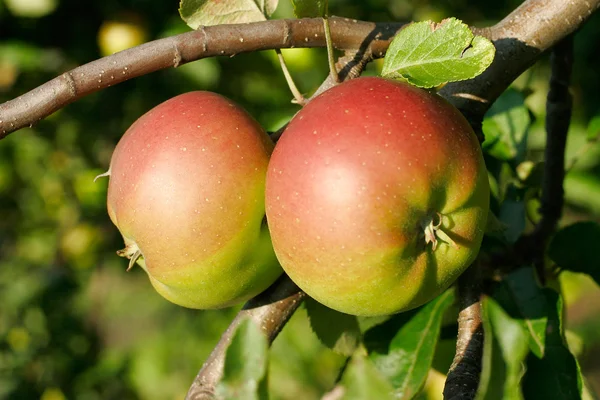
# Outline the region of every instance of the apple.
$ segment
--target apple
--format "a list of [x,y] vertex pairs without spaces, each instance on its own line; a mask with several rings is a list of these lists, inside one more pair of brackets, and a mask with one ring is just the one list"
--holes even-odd
[[119,253],[131,259],[130,268],[136,260],[144,268],[157,292],[174,303],[191,308],[205,309],[225,307],[249,299],[267,288],[282,272],[274,254],[265,220],[264,192],[266,171],[273,145],[266,133],[252,117],[228,99],[214,93],[198,91],[183,94],[164,102],[143,115],[128,129],[115,148],[110,164],[107,206],[110,218],[122,234],[127,247]]
[[439,96],[404,83],[369,77],[345,82],[325,92],[306,105],[289,123],[272,154],[266,180],[266,213],[276,254],[283,268],[293,281],[309,295],[330,308],[349,314],[368,316],[385,315],[411,309],[427,302],[449,287],[476,257],[482,240],[489,207],[489,190],[486,170],[478,141],[470,126],[460,112]]
[[113,54],[139,45],[147,41],[148,35],[147,29],[142,19],[139,15],[131,13],[125,13],[114,19],[104,21],[99,29],[97,39],[98,45],[102,56],[108,56]]

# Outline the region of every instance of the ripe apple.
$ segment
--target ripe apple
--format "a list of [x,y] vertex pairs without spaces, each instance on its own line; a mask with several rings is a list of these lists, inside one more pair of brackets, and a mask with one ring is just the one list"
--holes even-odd
[[182,306],[201,309],[225,307],[251,298],[267,288],[282,272],[274,254],[264,216],[264,190],[267,165],[273,145],[263,129],[241,108],[222,96],[208,92],[190,92],[173,98],[157,106],[138,119],[127,131],[118,143],[111,159],[107,206],[110,217],[123,236],[127,247],[120,254],[131,259],[130,268],[139,255],[144,259],[137,262],[144,268],[156,290],[167,299]]
[[334,87],[313,100],[292,119],[275,148],[268,170],[266,186],[266,211],[275,251],[285,271],[306,293],[327,306],[345,313],[369,316],[390,314],[414,308],[432,299],[452,284],[474,259],[479,250],[488,214],[489,190],[486,170],[477,138],[461,113],[440,97],[407,84],[376,78],[359,78]]

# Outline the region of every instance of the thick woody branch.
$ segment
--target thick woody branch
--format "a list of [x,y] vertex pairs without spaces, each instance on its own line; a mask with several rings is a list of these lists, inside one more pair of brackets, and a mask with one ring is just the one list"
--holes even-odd
[[[179,66],[199,59],[215,56],[233,56],[237,54],[270,49],[301,47],[324,47],[326,43],[322,19],[302,19],[300,20],[275,20],[255,23],[202,27],[198,30],[150,42],[86,64],[65,73],[19,97],[0,105],[0,139],[23,127],[31,125],[69,104],[89,94],[130,79],[163,69]],[[402,25],[398,23],[374,23],[331,17],[330,22],[332,40],[335,47],[340,49],[371,53],[381,57],[387,48],[390,39]]]
[[480,278],[478,265],[474,264],[458,279],[458,290],[460,311],[458,321],[458,334],[455,357],[448,373],[443,393],[445,400],[467,400],[474,399],[479,385],[482,366],[483,347],[484,335],[482,322],[480,301],[481,291]]
[[471,80],[448,84],[439,93],[451,102],[466,116],[477,131],[481,124],[483,115],[497,98],[512,82],[538,59],[541,53],[551,48],[568,35],[576,31],[600,6],[600,0],[528,0],[497,24],[489,28],[474,29],[475,33],[491,39],[496,47],[496,55],[493,63],[484,73]]
[[[15,99],[0,105],[0,139],[23,127],[31,125],[83,96],[135,77],[211,56],[232,56],[241,53],[269,49],[299,47],[325,47],[324,27],[321,19],[303,19],[299,20],[276,20],[254,23],[205,27],[195,31],[151,42],[89,63],[70,71]],[[600,0],[528,0],[502,21],[491,28],[474,29],[476,33],[492,39],[497,49],[497,57],[491,67],[483,74],[472,80],[447,85],[440,93],[462,111],[476,127],[485,112],[493,102],[519,74],[535,62],[540,53],[550,48],[565,36],[575,31],[600,5]],[[331,17],[330,22],[332,40],[335,47],[346,50],[369,51],[376,57],[383,57],[391,38],[402,25],[397,23],[374,23]]]
[[201,400],[214,398],[214,391],[223,371],[225,352],[237,327],[248,316],[258,324],[268,337],[269,343],[273,341],[286,323],[303,301],[305,295],[285,274],[262,294],[249,301],[237,315],[221,338],[195,379],[188,392],[185,400]]

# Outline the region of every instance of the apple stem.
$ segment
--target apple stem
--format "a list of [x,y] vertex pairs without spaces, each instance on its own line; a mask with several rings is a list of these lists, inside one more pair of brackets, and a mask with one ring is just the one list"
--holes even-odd
[[426,245],[432,242],[432,250],[435,251],[437,247],[438,243],[438,238],[447,243],[451,245],[456,249],[458,249],[458,246],[442,229],[443,216],[439,213],[436,213],[438,219],[438,223],[434,223],[435,219],[434,217],[429,217],[421,224],[424,230],[425,242]]
[[338,72],[335,65],[334,52],[332,43],[330,27],[329,22],[327,15],[323,17],[324,28],[328,58],[329,68],[331,77],[335,83],[340,83]]
[[277,55],[285,78],[290,89],[295,99],[291,101],[302,106],[306,104],[307,100],[302,94],[297,87],[290,73],[282,53],[280,49],[274,49]]
[[98,175],[94,178],[93,182],[96,182],[96,180],[102,177],[110,176],[111,175],[111,171],[109,167],[109,170],[104,173]]

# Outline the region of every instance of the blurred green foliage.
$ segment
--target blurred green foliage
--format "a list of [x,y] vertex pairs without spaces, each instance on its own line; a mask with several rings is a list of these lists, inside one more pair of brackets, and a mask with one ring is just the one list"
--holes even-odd
[[[261,52],[228,58],[205,59],[177,68],[150,74],[85,97],[30,128],[23,129],[0,142],[0,399],[180,399],[237,310],[199,311],[183,309],[165,301],[154,292],[141,268],[125,273],[127,262],[114,254],[124,243],[110,222],[105,209],[106,181],[92,179],[107,169],[114,144],[133,121],[156,104],[187,90],[213,90],[241,104],[268,130],[277,130],[297,111],[273,52]],[[106,22],[132,20],[145,28],[145,36],[151,40],[187,31],[174,3],[146,0],[38,0],[0,0],[0,102],[7,101],[74,67],[101,57],[99,31]],[[575,112],[567,158],[574,165],[566,180],[568,206],[563,223],[600,218],[600,145],[588,141],[588,121],[600,112],[600,79],[593,66],[598,64],[597,39],[600,33],[598,14],[577,34],[574,73]],[[318,399],[331,388],[345,359],[324,348],[312,332],[304,309],[299,311],[274,343],[270,361],[270,389],[273,399]],[[489,2],[482,0],[330,0],[330,14],[375,21],[435,19],[453,16],[482,27],[500,19],[522,1]],[[586,277],[566,273],[562,282],[568,307],[567,318],[571,340],[590,382],[600,391],[599,336],[600,292]],[[523,154],[528,160],[541,161],[544,142],[543,123],[548,66],[542,61],[524,74],[515,85],[533,116]],[[328,74],[325,51],[297,49],[283,52],[302,92],[311,93]],[[275,18],[293,17],[291,2],[281,0]],[[505,162],[489,155],[486,161],[500,178]],[[367,73],[375,73],[380,64],[375,63]]]

